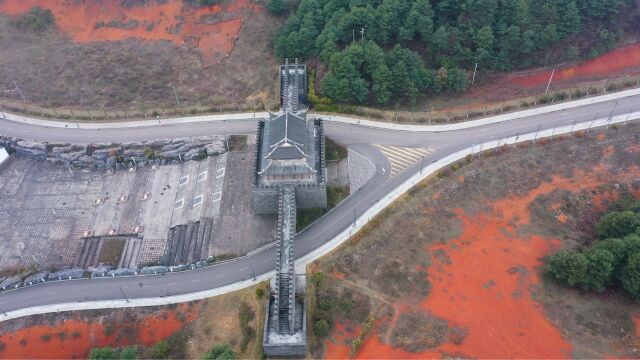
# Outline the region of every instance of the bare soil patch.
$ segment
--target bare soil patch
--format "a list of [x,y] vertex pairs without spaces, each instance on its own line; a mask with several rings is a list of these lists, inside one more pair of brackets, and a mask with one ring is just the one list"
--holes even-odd
[[[259,284],[253,287],[205,300],[166,306],[110,310],[95,310],[39,315],[3,322],[0,334],[0,358],[64,359],[77,358],[87,358],[91,348],[109,346],[115,347],[136,345],[141,358],[149,357],[151,347],[164,339],[169,345],[169,357],[174,358],[198,358],[214,346],[225,343],[229,343],[240,358],[262,358],[261,338],[267,295],[258,300],[255,290],[260,287],[267,291],[267,284]],[[245,350],[241,348],[242,331],[238,314],[243,303],[254,316],[247,326],[252,329],[254,336],[248,340]]]

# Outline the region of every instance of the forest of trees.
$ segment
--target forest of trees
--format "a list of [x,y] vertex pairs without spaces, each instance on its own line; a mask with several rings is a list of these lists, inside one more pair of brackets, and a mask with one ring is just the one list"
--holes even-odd
[[635,203],[620,211],[612,211],[604,215],[596,226],[596,230],[600,239],[595,245],[583,251],[560,251],[551,257],[548,264],[548,270],[556,279],[570,286],[579,286],[586,290],[603,291],[607,288],[614,287],[620,288],[635,299],[640,299],[640,203]]
[[507,71],[541,65],[584,56],[595,56],[612,48],[621,34],[620,16],[635,5],[633,0],[301,0],[296,11],[292,11],[276,38],[275,45],[277,55],[282,58],[318,59],[329,66],[329,71],[319,87],[323,95],[341,102],[385,105],[394,102],[414,102],[421,94],[445,91],[464,91],[468,86],[468,76],[477,62],[483,70]]

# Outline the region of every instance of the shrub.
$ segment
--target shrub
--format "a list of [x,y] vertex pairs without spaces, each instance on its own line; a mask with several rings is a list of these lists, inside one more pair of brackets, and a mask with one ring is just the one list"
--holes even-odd
[[545,95],[541,97],[539,101],[541,105],[542,104],[546,104],[552,102],[553,98],[551,95]]
[[585,283],[588,264],[586,257],[584,255],[574,251],[560,251],[552,256],[548,265],[548,271],[557,279],[565,282],[572,286]]
[[258,299],[262,299],[264,295],[264,289],[260,288],[257,288],[255,291],[256,297]]
[[640,216],[632,211],[627,211],[617,212],[613,211],[605,214],[596,225],[596,232],[601,239],[623,237],[632,233],[636,230],[640,224]]
[[584,286],[585,289],[591,289],[600,292],[605,290],[605,288],[610,282],[613,276],[615,259],[613,255],[608,251],[604,249],[591,249],[584,254],[587,260],[587,268]]
[[255,332],[253,328],[249,326],[249,322],[254,319],[255,315],[246,303],[242,302],[240,305],[239,313],[238,314],[240,326],[242,333],[242,338],[240,347],[241,351],[245,351],[249,342],[255,337]]
[[329,332],[329,323],[324,319],[319,319],[321,320],[317,320],[314,324],[314,332],[316,336],[320,337],[324,337],[328,336]]
[[153,346],[151,350],[151,354],[152,358],[157,359],[166,359],[169,353],[169,346],[167,342],[163,340],[157,343]]
[[99,348],[95,348],[91,350],[89,357],[92,360],[109,360],[118,359],[119,355],[117,351],[111,347],[107,346],[108,347]]
[[287,4],[284,0],[270,0],[267,6],[267,9],[273,14],[277,15],[281,15],[287,12],[289,8]]
[[37,32],[37,33],[45,31],[54,24],[55,20],[53,15],[50,10],[35,6],[31,8],[28,12],[17,16],[12,20],[11,24],[17,29],[23,31]]
[[636,299],[640,299],[640,252],[638,252],[629,257],[628,261],[624,269],[622,279],[622,286],[632,297]]
[[206,352],[201,356],[201,360],[235,360],[237,357],[235,353],[231,347],[227,344],[224,344],[213,347],[210,351]]
[[568,96],[568,94],[564,92],[559,92],[554,95],[555,99],[560,100],[565,100]]
[[133,360],[138,359],[137,351],[136,347],[130,346],[129,347],[125,347],[121,350],[120,355],[120,359],[125,360]]
[[473,160],[473,158],[471,154],[468,154],[465,158],[465,162],[467,165],[471,163]]

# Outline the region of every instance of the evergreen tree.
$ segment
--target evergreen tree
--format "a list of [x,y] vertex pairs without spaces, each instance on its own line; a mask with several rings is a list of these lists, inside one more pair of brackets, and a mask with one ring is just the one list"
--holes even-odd
[[267,9],[272,13],[276,15],[281,15],[287,12],[289,8],[288,7],[287,3],[283,0],[270,0],[267,6]]
[[623,287],[630,295],[636,299],[640,299],[640,252],[634,254],[630,256],[626,265],[623,271],[623,276],[622,283]]

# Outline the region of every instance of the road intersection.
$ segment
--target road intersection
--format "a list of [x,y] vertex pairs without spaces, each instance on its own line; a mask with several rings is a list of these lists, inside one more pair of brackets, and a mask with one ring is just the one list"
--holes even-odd
[[[443,131],[438,128],[420,127],[391,129],[389,124],[377,125],[369,121],[337,119],[329,116],[325,125],[326,135],[370,159],[376,167],[376,173],[366,184],[317,222],[297,235],[294,257],[305,261],[318,256],[318,249],[324,248],[347,229],[354,228],[356,220],[380,204],[382,199],[415,178],[423,168],[464,149],[479,151],[480,144],[541,132],[561,127],[587,127],[605,124],[614,117],[619,121],[640,110],[640,91],[619,93],[618,97],[609,95],[605,100],[573,106],[554,106],[553,111],[525,112],[512,114],[511,120],[476,122],[477,126],[466,127],[462,126],[455,130]],[[192,271],[159,275],[74,280],[42,284],[0,293],[0,321],[30,314],[72,309],[153,305],[191,300],[205,297],[247,286],[258,280],[267,279],[273,274],[275,247],[267,247],[235,260]],[[233,120],[177,122],[133,127],[78,128],[53,126],[0,119],[0,135],[53,142],[120,142],[203,135],[249,134],[255,132],[257,119],[253,115],[237,116]],[[406,162],[392,174],[390,159],[374,144],[386,149],[411,148],[429,149],[419,161],[414,156],[412,164]],[[635,120],[639,116],[633,115],[628,120]]]

